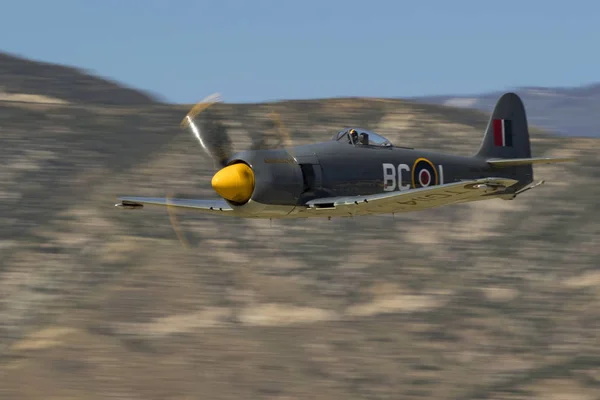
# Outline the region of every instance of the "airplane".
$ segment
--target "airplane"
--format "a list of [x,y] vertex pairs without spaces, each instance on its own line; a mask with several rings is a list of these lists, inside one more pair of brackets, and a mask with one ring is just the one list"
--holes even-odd
[[526,113],[522,100],[514,93],[506,93],[498,99],[489,121],[479,150],[471,156],[460,156],[393,145],[388,139],[374,132],[356,127],[339,130],[330,140],[317,143],[271,149],[249,150],[233,153],[226,128],[212,112],[210,106],[222,100],[214,95],[199,103],[188,112],[181,124],[196,137],[204,151],[215,163],[217,170],[210,183],[220,199],[198,199],[131,197],[119,197],[116,206],[126,209],[139,209],[146,205],[188,209],[200,212],[233,217],[280,219],[284,218],[343,217],[388,214],[423,210],[447,205],[493,199],[513,200],[519,195],[545,182],[534,180],[533,164],[575,161],[570,158],[532,158]]

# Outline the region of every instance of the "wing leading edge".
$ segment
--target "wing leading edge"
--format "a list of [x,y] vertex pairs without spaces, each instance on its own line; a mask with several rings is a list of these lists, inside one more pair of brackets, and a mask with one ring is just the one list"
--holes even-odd
[[519,182],[517,180],[502,178],[485,178],[472,180],[402,191],[388,192],[371,195],[342,197],[336,197],[317,199],[307,202],[309,209],[326,211],[334,209],[347,212],[352,215],[414,211],[451,204],[477,200],[486,197],[502,194],[507,188]]
[[206,200],[166,198],[136,197],[118,197],[119,202],[114,206],[130,209],[140,208],[146,205],[153,206],[160,206],[186,208],[211,213],[217,213],[233,211],[233,210],[225,200]]

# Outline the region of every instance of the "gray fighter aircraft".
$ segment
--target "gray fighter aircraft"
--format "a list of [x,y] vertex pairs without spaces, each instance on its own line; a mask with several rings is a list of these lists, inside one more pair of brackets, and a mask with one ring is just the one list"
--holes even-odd
[[532,164],[573,161],[567,158],[531,158],[530,142],[525,110],[521,100],[515,93],[506,93],[497,102],[484,135],[480,149],[473,156],[467,157],[395,146],[390,141],[374,132],[358,128],[344,129],[335,134],[330,140],[319,143],[275,149],[241,151],[233,155],[225,127],[208,109],[219,99],[209,99],[196,105],[183,120],[182,126],[190,130],[219,168],[212,180],[212,187],[222,198],[213,200],[181,199],[134,197],[120,197],[117,206],[129,209],[141,208],[145,205],[178,207],[214,214],[251,218],[292,218],[356,216],[414,211],[452,204],[491,199],[511,200],[520,194],[537,186],[544,181],[534,181]]

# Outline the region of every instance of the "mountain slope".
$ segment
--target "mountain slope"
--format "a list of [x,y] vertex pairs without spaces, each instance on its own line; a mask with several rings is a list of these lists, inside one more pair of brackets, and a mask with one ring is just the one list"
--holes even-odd
[[[531,87],[519,88],[514,91],[521,96],[526,106],[530,123],[565,136],[594,137],[600,137],[600,125],[596,114],[600,107],[600,83],[570,88],[547,88]],[[455,96],[449,95],[413,98],[414,100],[425,103],[440,104],[457,107],[467,107],[489,112],[503,92],[494,92],[465,96]]]
[[88,74],[76,68],[31,60],[14,55],[0,52],[0,101],[5,100],[8,94],[13,94],[9,99],[14,99],[16,95],[21,95],[20,100],[33,101],[31,95],[43,96],[40,102],[48,102],[47,98],[81,104],[142,105],[150,105],[159,101],[147,94],[137,90],[126,88],[120,84]]

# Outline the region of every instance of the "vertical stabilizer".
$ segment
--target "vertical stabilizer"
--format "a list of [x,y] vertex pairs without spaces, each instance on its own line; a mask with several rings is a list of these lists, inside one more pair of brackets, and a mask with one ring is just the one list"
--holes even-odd
[[[514,93],[506,93],[497,102],[489,122],[480,148],[476,156],[477,157],[488,159],[522,159],[531,157],[530,141],[527,120],[524,106],[519,96]],[[531,181],[533,178],[533,170],[531,165],[523,165],[511,167],[512,176],[522,181]]]
[[487,158],[527,158],[531,157],[529,134],[527,121],[524,106],[519,96],[513,93],[506,93],[497,102],[487,127],[482,144],[477,156]]

